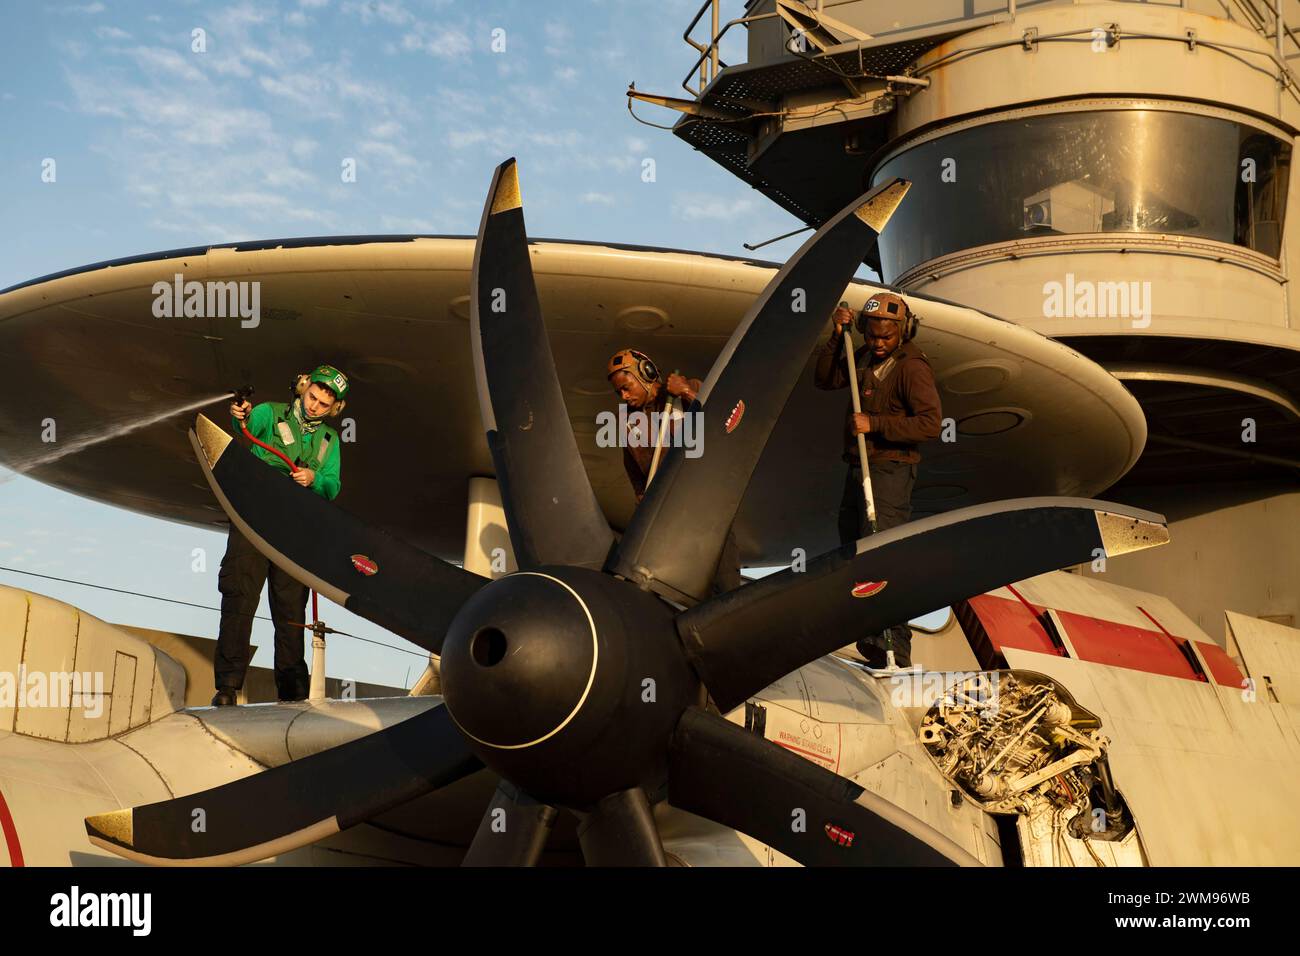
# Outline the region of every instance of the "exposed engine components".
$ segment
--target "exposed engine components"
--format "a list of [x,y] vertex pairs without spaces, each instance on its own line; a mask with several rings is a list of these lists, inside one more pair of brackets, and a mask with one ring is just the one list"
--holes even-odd
[[1079,839],[1118,840],[1132,830],[1132,822],[1112,782],[1105,754],[1109,743],[1096,716],[1079,706],[1064,688],[1046,676],[1022,671],[1002,671],[958,675],[926,712],[919,727],[919,738],[942,772],[988,812],[1037,816],[1050,807],[1059,820],[1069,820],[1069,834]]

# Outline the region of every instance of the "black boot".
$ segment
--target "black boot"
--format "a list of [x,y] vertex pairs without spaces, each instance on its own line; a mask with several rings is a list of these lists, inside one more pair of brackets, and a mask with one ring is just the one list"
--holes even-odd
[[279,703],[307,701],[309,694],[309,684],[296,680],[291,680],[277,686],[277,695]]
[[239,689],[226,687],[219,687],[210,704],[216,707],[237,705]]
[[858,651],[865,660],[868,667],[874,669],[881,669],[887,667],[887,659],[884,649],[871,639],[859,639],[855,645]]

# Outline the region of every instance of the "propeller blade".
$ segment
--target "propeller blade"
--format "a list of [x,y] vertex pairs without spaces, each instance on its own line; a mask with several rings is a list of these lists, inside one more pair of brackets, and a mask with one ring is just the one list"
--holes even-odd
[[923,519],[872,535],[809,562],[806,569],[783,571],[694,607],[677,617],[678,631],[699,675],[723,713],[728,711],[783,676],[849,642],[989,590],[1062,567],[1168,543],[1168,531],[1161,515],[1116,504],[1073,498],[1029,498],[983,504]]
[[594,495],[574,437],[543,320],[532,271],[515,160],[511,158],[496,169],[480,224],[472,270],[471,338],[481,411],[515,555],[521,570],[549,564],[601,568],[608,556],[614,537]]
[[189,435],[197,457],[213,492],[234,526],[266,557],[297,580],[344,607],[431,652],[439,653],[447,627],[463,603],[489,580],[449,564],[366,524],[294,482],[233,443],[230,435],[200,413]]
[[715,715],[693,707],[684,713],[673,739],[668,800],[669,804],[745,833],[808,866],[980,866],[981,862],[940,832],[895,805],[853,783]]
[[652,811],[644,790],[635,788],[614,793],[604,798],[579,823],[578,836],[586,865],[590,867],[665,867],[667,862]]
[[687,459],[681,447],[669,452],[606,569],[678,603],[691,605],[707,596],[727,536],[752,475],[780,413],[805,370],[808,359],[849,282],[908,189],[909,182],[897,178],[864,194],[816,231],[773,278],[732,335],[702,386],[702,454]]
[[535,866],[540,858],[557,816],[556,808],[538,802],[506,780],[502,780],[482,820],[471,845],[461,865],[466,867]]
[[90,842],[132,861],[163,865],[241,865],[303,847],[480,770],[482,765],[470,752],[445,707],[437,706],[398,724],[320,753],[205,791],[149,805],[87,817],[85,823]]

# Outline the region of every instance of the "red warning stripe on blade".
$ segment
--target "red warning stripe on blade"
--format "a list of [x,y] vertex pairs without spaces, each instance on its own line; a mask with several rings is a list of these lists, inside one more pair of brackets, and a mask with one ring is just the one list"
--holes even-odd
[[826,823],[824,827],[825,832],[829,839],[841,846],[848,847],[852,846],[855,836],[854,832],[830,823]]
[[887,585],[888,581],[872,582],[868,581],[859,583],[852,589],[851,594],[853,598],[864,598],[872,596],[883,590]]
[[725,423],[725,433],[730,434],[739,425],[743,417],[745,410],[745,403],[741,400],[734,406]]
[[378,567],[376,563],[365,555],[355,554],[351,556],[352,564],[357,571],[367,576],[371,576],[377,573]]

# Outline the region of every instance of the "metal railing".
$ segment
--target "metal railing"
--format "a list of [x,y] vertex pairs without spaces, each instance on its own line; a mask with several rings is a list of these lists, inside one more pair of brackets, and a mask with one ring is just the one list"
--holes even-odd
[[[721,24],[722,0],[704,0],[683,34],[683,40],[699,54],[681,83],[683,88],[697,99],[728,64],[720,58],[720,43],[732,28],[781,17],[777,11],[738,17]],[[1283,11],[1286,0],[1217,0],[1226,18],[1250,28],[1275,45],[1273,55],[1280,72],[1280,82],[1300,99],[1300,82],[1289,67],[1289,61],[1300,59],[1300,35],[1288,25]],[[709,16],[709,34],[702,42],[693,36],[707,12]],[[822,12],[823,0],[805,0],[803,7],[815,16]],[[1017,13],[1017,0],[1005,0],[1001,11],[1013,19]],[[1187,0],[1164,0],[1169,5],[1187,9]]]
[[[1231,7],[1220,0],[1220,4],[1231,19],[1245,21],[1266,39],[1273,40],[1278,58],[1283,62],[1300,56],[1300,40],[1286,22],[1282,10],[1282,0],[1256,2],[1256,0],[1232,0]],[[1285,52],[1285,39],[1290,40],[1297,52],[1289,55]],[[1240,18],[1233,15],[1233,7],[1241,14]]]
[[[1287,23],[1283,11],[1284,0],[1217,0],[1228,19],[1254,29],[1260,36],[1274,43],[1274,58],[1279,68],[1281,84],[1300,100],[1300,82],[1290,68],[1288,61],[1300,58],[1300,39]],[[1294,52],[1286,52],[1288,39]]]
[[[720,43],[724,35],[734,26],[779,17],[776,12],[737,18],[728,22],[719,30],[721,0],[705,0],[683,34],[684,41],[699,52],[699,56],[682,81],[682,85],[687,92],[698,97],[721,70],[728,65],[720,59]],[[711,12],[711,27],[708,44],[701,44],[690,36],[707,10]],[[697,70],[699,71],[698,86],[691,85]],[[819,9],[822,0],[817,0]]]
[[[747,25],[764,20],[780,18],[780,13],[775,11],[736,18],[728,21],[720,27],[722,0],[705,0],[683,34],[683,40],[699,54],[682,82],[683,88],[697,98],[727,64],[720,59],[720,42],[732,28],[742,24]],[[700,42],[691,36],[706,13],[710,13],[710,31],[707,42]],[[803,6],[814,15],[821,14],[824,0],[805,0]],[[1017,10],[1017,0],[1004,0],[1003,12],[1014,18]],[[1176,0],[1181,5],[1186,0]]]

